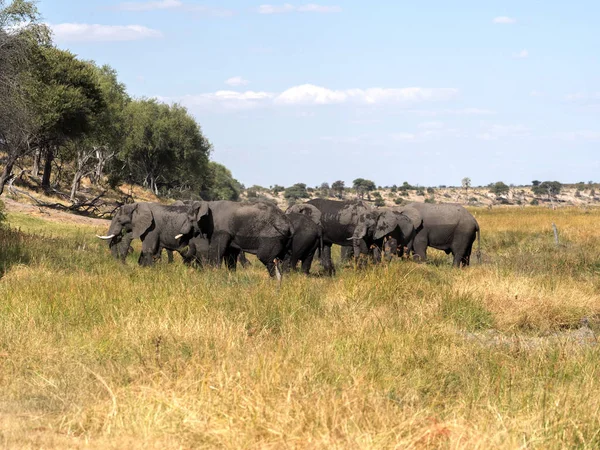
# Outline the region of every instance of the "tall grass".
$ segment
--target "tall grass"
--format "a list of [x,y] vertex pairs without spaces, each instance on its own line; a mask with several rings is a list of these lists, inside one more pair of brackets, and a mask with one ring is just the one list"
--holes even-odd
[[[600,444],[600,383],[594,334],[600,314],[600,243],[596,235],[600,211],[528,209],[473,210],[482,228],[484,263],[464,270],[452,269],[447,255],[432,250],[429,265],[400,261],[359,271],[341,266],[335,278],[289,275],[279,288],[259,263],[233,274],[220,269],[200,271],[164,261],[149,269],[137,267],[135,252],[124,265],[112,260],[106,246],[92,236],[101,229],[52,223],[19,215],[8,215],[12,229],[0,229],[1,260],[5,271],[0,286],[0,441],[4,447],[223,448],[598,448]],[[555,248],[551,227],[553,221],[559,228],[562,246]]]

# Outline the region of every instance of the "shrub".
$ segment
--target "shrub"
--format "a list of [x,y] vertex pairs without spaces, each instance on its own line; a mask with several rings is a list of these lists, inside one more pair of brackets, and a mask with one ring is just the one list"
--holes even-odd
[[429,197],[424,200],[425,203],[433,204],[436,203],[435,199],[432,195],[432,197]]
[[247,190],[247,197],[250,198],[258,198],[258,194],[257,191],[251,188]]
[[436,193],[435,192],[433,188],[432,187],[428,187],[427,189],[427,193],[432,194]]
[[537,199],[533,199],[532,201],[531,199],[530,205],[534,206],[538,206],[539,204],[539,200]]
[[401,205],[404,201],[405,200],[401,197],[398,197],[394,199],[394,203],[397,205]]
[[385,200],[384,202],[383,198],[380,197],[375,199],[375,206],[380,207],[386,206],[385,205]]

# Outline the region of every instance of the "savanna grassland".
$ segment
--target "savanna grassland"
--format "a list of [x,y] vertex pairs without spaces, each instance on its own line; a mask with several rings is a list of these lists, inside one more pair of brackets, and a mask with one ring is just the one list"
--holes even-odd
[[[101,228],[45,220],[13,212],[0,233],[0,444],[6,448],[544,448],[600,448],[600,351],[594,334],[600,327],[600,210],[529,208],[472,209],[482,228],[483,262],[464,270],[451,269],[449,256],[431,249],[429,264],[400,261],[359,271],[341,266],[335,278],[297,275],[286,276],[280,288],[254,259],[252,267],[231,274],[223,270],[199,270],[163,261],[150,269],[136,266],[137,253],[130,255],[125,266],[113,260],[104,244],[93,237]],[[551,223],[559,226],[561,246],[555,247]]]

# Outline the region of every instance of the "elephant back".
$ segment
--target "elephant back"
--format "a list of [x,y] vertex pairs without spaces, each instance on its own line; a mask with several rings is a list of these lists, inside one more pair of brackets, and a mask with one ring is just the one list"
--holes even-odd
[[303,204],[298,204],[290,206],[286,211],[286,215],[293,214],[300,214],[305,216],[309,218],[313,222],[317,225],[321,226],[322,224],[321,217],[322,215],[320,210],[316,207],[310,204],[305,203]]

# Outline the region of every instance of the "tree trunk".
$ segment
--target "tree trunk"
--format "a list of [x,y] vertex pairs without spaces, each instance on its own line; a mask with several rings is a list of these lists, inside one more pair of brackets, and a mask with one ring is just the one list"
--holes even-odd
[[33,167],[32,168],[32,175],[37,177],[38,175],[39,177],[39,167],[42,153],[42,149],[41,147],[36,150],[36,151],[34,155]]
[[70,196],[70,202],[74,202],[76,194],[79,188],[81,179],[82,178],[82,174],[80,170],[77,170],[74,175],[71,191]]
[[1,176],[0,177],[0,195],[2,194],[6,183],[10,178],[12,174],[12,170],[15,162],[16,162],[16,157],[13,155],[9,155],[9,157],[4,168]]
[[49,146],[46,150],[46,155],[43,174],[42,179],[42,188],[46,189],[46,190],[50,189],[50,179],[52,167],[52,163],[54,158],[54,152]]

